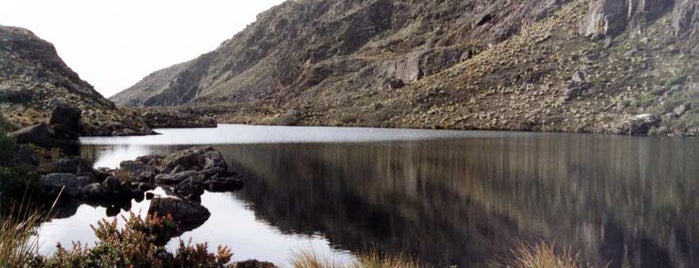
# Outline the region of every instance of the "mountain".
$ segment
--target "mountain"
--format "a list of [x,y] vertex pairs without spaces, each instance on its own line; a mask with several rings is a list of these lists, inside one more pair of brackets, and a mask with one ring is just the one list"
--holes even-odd
[[60,59],[53,45],[41,39],[28,30],[20,28],[0,26],[0,112],[9,122],[14,130],[40,123],[48,123],[52,110],[56,107],[62,105],[68,105],[82,110],[83,135],[111,135],[144,134],[151,132],[140,116],[131,114],[122,109],[118,108],[111,102],[98,93],[91,85],[84,81]]
[[699,92],[698,69],[694,67],[699,55],[699,3],[691,0],[534,0],[530,1],[488,0],[444,0],[428,1],[406,0],[290,0],[259,15],[255,22],[216,49],[197,58],[153,73],[135,85],[111,98],[119,106],[179,106],[198,113],[216,116],[219,122],[275,124],[553,131],[635,134],[699,135]]

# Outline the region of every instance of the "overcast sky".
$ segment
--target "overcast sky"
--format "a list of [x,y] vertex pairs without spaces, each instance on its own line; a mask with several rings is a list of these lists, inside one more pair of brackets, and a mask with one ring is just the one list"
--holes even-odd
[[130,0],[108,1],[82,0],[0,0],[0,24],[7,26],[19,26],[30,30],[40,37],[54,44],[62,59],[85,80],[92,84],[104,97],[109,97],[134,84],[153,71],[181,62],[189,60],[214,49],[223,41],[230,38],[254,20],[257,14],[285,0],[199,0],[195,1],[171,0]]

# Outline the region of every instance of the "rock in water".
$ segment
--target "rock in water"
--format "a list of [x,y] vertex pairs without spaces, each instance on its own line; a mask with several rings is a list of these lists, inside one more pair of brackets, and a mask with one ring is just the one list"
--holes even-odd
[[227,170],[227,165],[222,154],[211,147],[195,147],[170,154],[162,160],[163,170],[165,173],[169,172],[178,166],[182,167],[186,170],[199,170],[213,168],[219,168],[223,170]]
[[58,193],[65,185],[65,189],[63,190],[63,194],[70,197],[79,197],[87,185],[92,182],[90,177],[84,176],[79,177],[73,174],[65,173],[53,173],[42,176],[40,181],[45,189],[52,193]]
[[183,200],[178,198],[170,197],[164,197],[162,198],[156,198],[152,199],[148,212],[149,215],[156,214],[161,216],[170,215],[181,225],[182,231],[192,230],[202,225],[210,216],[210,212],[204,207],[196,203]]

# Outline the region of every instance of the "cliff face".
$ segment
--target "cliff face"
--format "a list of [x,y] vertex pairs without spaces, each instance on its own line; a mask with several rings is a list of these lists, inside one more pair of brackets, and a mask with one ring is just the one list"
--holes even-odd
[[697,104],[699,85],[694,82],[698,31],[696,2],[688,0],[566,0],[494,1],[305,0],[286,2],[259,15],[257,21],[215,50],[189,62],[158,71],[113,98],[119,106],[158,106],[187,105],[206,114],[215,114],[222,122],[475,129],[502,129],[631,133],[696,134],[699,118],[692,108]]
[[140,117],[127,115],[124,111],[117,108],[113,103],[102,96],[90,85],[84,81],[59,58],[53,45],[41,39],[28,30],[14,27],[0,26],[0,112],[16,129],[39,123],[48,123],[50,112],[57,106],[63,104],[68,105],[81,109],[85,135],[104,135],[150,133]]

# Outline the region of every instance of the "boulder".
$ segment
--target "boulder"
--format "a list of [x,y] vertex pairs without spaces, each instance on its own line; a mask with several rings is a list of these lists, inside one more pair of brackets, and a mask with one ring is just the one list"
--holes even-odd
[[172,216],[174,220],[181,224],[182,229],[187,230],[191,230],[203,224],[210,216],[210,212],[204,207],[196,203],[183,200],[178,198],[170,197],[158,197],[151,200],[150,206],[148,212],[149,215],[156,214],[161,216],[170,215]]
[[115,178],[117,177],[110,176],[105,179],[101,184],[103,188],[106,192],[114,193],[119,191],[120,183],[119,179]]
[[237,262],[234,267],[239,268],[275,268],[278,266],[276,266],[272,263],[268,262],[264,262],[256,260],[247,260],[245,261]]
[[79,176],[79,177],[74,174],[66,173],[51,173],[41,177],[40,181],[43,187],[48,191],[57,193],[59,191],[65,186],[65,189],[63,190],[63,194],[72,197],[79,197],[82,193],[83,189],[90,183],[92,182],[92,178],[85,176]]
[[14,137],[19,144],[35,144],[44,147],[48,147],[52,146],[56,144],[55,133],[53,129],[46,124],[42,123],[36,125],[27,127],[11,133],[10,132],[9,136]]
[[87,185],[83,188],[83,190],[84,198],[89,201],[95,201],[102,200],[104,197],[106,191],[105,190],[100,183],[92,183]]
[[58,173],[71,173],[76,174],[89,173],[93,173],[92,164],[86,160],[80,157],[76,156],[69,156],[55,160],[52,164],[54,171]]
[[643,136],[648,135],[651,128],[659,125],[660,121],[658,117],[652,114],[641,114],[639,115],[633,116],[627,119],[620,124],[620,134],[636,136]]
[[134,160],[148,165],[150,165],[156,167],[161,165],[162,161],[165,157],[165,156],[154,154],[150,155],[148,155],[139,157]]
[[195,171],[184,171],[179,173],[173,174],[159,174],[155,176],[155,180],[156,184],[170,185],[174,185],[178,184],[186,179],[190,177],[196,176],[200,176],[199,172]]
[[214,192],[224,192],[235,191],[239,190],[243,188],[243,181],[236,177],[220,177],[216,176],[209,179],[204,182],[204,184],[209,191]]
[[151,182],[159,172],[156,168],[140,161],[124,161],[120,163],[120,171],[127,172],[129,177],[128,180],[130,181],[145,182]]
[[70,139],[71,138],[77,138],[82,130],[81,115],[82,111],[78,108],[68,105],[64,103],[55,103],[54,106],[49,123],[55,130],[58,135],[64,138]]
[[192,148],[176,152],[169,155],[162,160],[163,172],[169,172],[177,166],[181,166],[186,170],[199,170],[211,168],[222,168],[223,170],[227,170],[227,165],[222,154],[211,147],[194,147]]
[[204,187],[201,178],[193,177],[189,177],[175,186],[174,189],[174,193],[179,196],[186,199],[193,200],[199,200],[198,196],[201,196],[204,192]]

